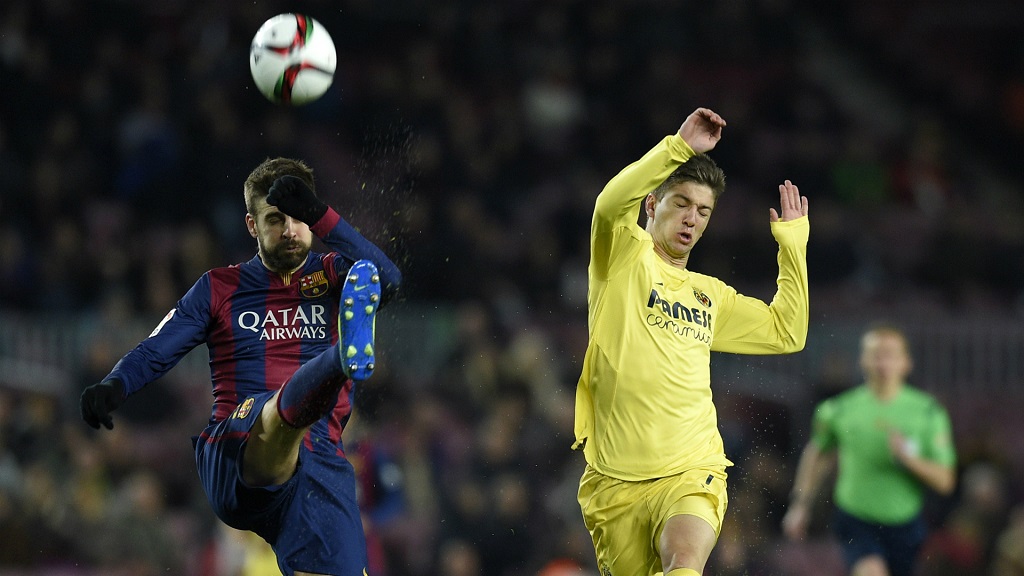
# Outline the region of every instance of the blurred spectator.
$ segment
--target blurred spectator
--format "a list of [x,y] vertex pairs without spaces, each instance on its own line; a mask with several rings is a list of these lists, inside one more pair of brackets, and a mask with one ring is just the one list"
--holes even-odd
[[1011,512],[1008,524],[996,541],[996,547],[994,556],[992,560],[992,576],[1019,576],[1024,575],[1024,507],[1017,505]]
[[1003,472],[994,465],[986,462],[975,462],[965,468],[961,476],[961,486],[958,501],[939,528],[926,541],[921,552],[920,574],[931,576],[985,576],[989,574],[989,564],[998,534],[1006,524],[1007,488]]

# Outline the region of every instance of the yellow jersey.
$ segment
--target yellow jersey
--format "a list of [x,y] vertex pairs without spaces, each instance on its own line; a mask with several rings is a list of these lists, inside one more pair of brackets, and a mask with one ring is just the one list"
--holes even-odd
[[777,291],[770,305],[742,294],[716,278],[669,265],[654,252],[652,238],[637,222],[642,201],[694,152],[679,135],[671,135],[612,179],[597,198],[592,226],[588,302],[589,341],[576,394],[574,449],[583,449],[587,463],[602,474],[631,482],[673,475],[696,467],[732,465],[725,455],[710,384],[711,351],[753,354],[791,353],[802,349],[806,340],[809,312],[806,246],[810,228],[807,217],[770,224],[779,247]]

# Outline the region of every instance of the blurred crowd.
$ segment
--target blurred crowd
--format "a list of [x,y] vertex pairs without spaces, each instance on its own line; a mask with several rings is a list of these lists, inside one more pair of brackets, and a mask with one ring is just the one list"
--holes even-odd
[[[345,435],[346,451],[357,466],[375,576],[596,575],[592,549],[574,497],[583,457],[572,452],[572,399],[586,340],[586,272],[592,203],[606,180],[670,132],[698,105],[715,109],[730,123],[713,155],[728,175],[728,187],[691,265],[755,296],[771,297],[777,267],[767,222],[778,182],[791,178],[811,200],[812,232],[809,253],[814,323],[834,316],[894,313],[986,313],[1012,317],[1024,311],[1024,179],[1016,153],[1024,141],[1024,7],[1014,0],[932,1],[840,0],[826,9],[809,0],[735,0],[701,4],[652,0],[475,2],[460,0],[198,2],[8,0],[0,11],[0,312],[91,327],[87,346],[66,358],[33,358],[60,368],[67,380],[33,388],[0,377],[0,574],[256,576],[276,570],[263,544],[220,525],[209,511],[195,475],[188,437],[200,431],[209,413],[209,384],[185,369],[174,372],[128,401],[112,432],[94,433],[77,419],[76,397],[151,329],[206,269],[250,259],[256,249],[243,224],[242,181],[267,156],[304,157],[316,171],[319,193],[397,261],[407,281],[394,317],[432,306],[447,317],[451,344],[417,367],[386,351],[389,339],[428,347],[429,334],[388,334],[387,315],[381,320],[382,363],[357,396],[357,415]],[[827,537],[825,503],[813,542],[783,543],[778,528],[809,406],[722,393],[716,397],[731,458],[730,511],[709,575],[839,574],[838,558]],[[982,428],[980,422],[1014,421],[1024,397],[1024,387],[995,400],[946,396],[962,448],[961,488],[953,499],[934,503],[927,575],[1024,575],[1024,477],[1004,448],[1007,430]],[[253,88],[246,62],[252,33],[271,15],[298,10],[312,15],[329,30],[338,48],[338,72],[326,97],[298,110],[272,106]]]

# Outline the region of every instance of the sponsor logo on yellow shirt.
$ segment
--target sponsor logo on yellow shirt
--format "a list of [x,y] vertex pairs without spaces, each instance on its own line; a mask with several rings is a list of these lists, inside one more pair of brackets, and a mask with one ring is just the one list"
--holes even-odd
[[647,315],[646,319],[647,325],[665,329],[677,335],[692,338],[710,344],[711,340],[711,333],[705,329],[711,328],[712,316],[706,308],[710,308],[711,300],[704,293],[694,290],[694,294],[698,301],[706,307],[702,309],[695,306],[691,307],[681,302],[667,300],[661,297],[657,290],[652,288],[646,307],[654,310]]

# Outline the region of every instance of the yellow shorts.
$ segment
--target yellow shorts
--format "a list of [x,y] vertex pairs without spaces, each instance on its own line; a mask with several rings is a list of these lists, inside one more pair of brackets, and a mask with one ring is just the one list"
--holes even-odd
[[598,563],[602,574],[623,575],[648,575],[661,571],[662,567],[659,548],[659,540],[666,521],[679,514],[689,514],[705,519],[719,536],[728,503],[725,467],[693,469],[673,476],[643,481],[625,481],[603,475],[588,465],[581,479],[578,496],[585,523],[592,536]]

